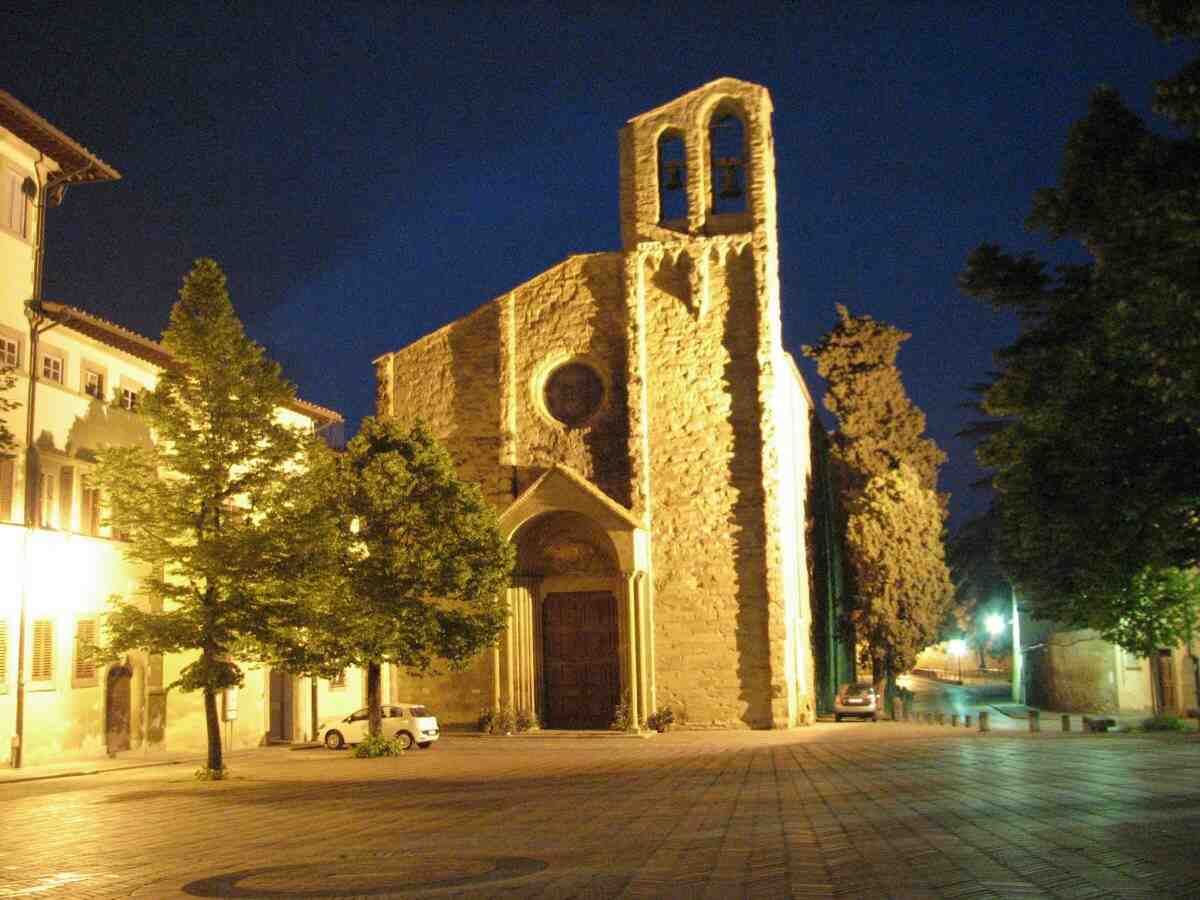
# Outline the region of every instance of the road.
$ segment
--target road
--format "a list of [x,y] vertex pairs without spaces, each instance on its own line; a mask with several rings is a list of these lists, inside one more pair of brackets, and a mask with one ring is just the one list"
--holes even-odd
[[0,786],[0,898],[103,900],[112,898],[465,896],[470,897],[743,897],[1058,898],[1194,896],[1200,873],[1194,838],[1200,827],[1200,745],[1195,738],[969,732],[945,727],[865,722],[820,725],[786,732],[675,732],[648,738],[448,737],[437,747],[390,760],[357,760],[345,752],[268,748],[232,757],[233,779],[216,783],[198,782],[180,765]]
[[902,683],[914,692],[914,712],[943,712],[947,714],[970,715],[977,721],[980,712],[989,711],[992,727],[1001,729],[1012,727],[1027,728],[1027,719],[1019,714],[1022,710],[1011,701],[1011,685],[1005,681],[961,685],[918,676],[904,676]]

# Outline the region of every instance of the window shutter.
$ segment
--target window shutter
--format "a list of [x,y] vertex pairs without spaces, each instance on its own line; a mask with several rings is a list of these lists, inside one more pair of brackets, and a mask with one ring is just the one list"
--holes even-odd
[[73,489],[73,467],[65,466],[60,471],[59,522],[59,527],[64,531],[72,531]]
[[33,649],[31,679],[35,681],[52,681],[54,670],[53,649],[53,623],[47,619],[33,622]]
[[96,620],[79,620],[76,627],[74,675],[75,680],[87,680],[94,679],[96,675],[96,665],[93,655],[96,638]]
[[12,521],[12,509],[15,461],[11,459],[0,460],[0,521]]
[[0,690],[6,688],[8,677],[7,669],[8,647],[7,621],[0,619]]

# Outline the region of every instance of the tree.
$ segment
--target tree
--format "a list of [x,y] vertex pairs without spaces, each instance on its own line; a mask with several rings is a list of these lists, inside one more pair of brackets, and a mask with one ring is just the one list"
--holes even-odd
[[295,621],[294,603],[280,599],[274,587],[299,565],[310,542],[294,516],[285,535],[280,526],[307,447],[303,434],[279,420],[278,412],[294,397],[294,390],[261,347],[247,337],[231,303],[223,274],[214,260],[200,259],[186,277],[161,341],[174,360],[160,375],[155,389],[139,395],[137,411],[156,438],[152,446],[105,448],[99,453],[98,482],[110,502],[110,524],[128,537],[126,558],[146,566],[139,588],[141,604],[116,598],[106,625],[106,656],[113,657],[134,649],[157,654],[199,651],[171,687],[203,692],[208,742],[207,768],[216,774],[224,771],[216,694],[241,683],[242,673],[234,658],[253,657],[277,629]]
[[1007,622],[1011,585],[1003,573],[996,558],[998,519],[994,505],[988,511],[966,522],[949,541],[947,553],[954,589],[953,621],[946,629],[961,633],[968,644],[974,648],[979,656],[980,667],[986,666],[986,653],[1008,653],[1011,648],[1011,631],[1007,628],[998,635],[992,635],[987,628],[987,619],[993,615],[1002,615]]
[[803,347],[803,352],[817,362],[818,372],[829,385],[823,404],[838,418],[838,431],[832,435],[832,459],[846,510],[847,560],[855,601],[852,616],[860,648],[870,661],[877,692],[882,693],[885,680],[890,688],[896,674],[911,666],[919,650],[937,640],[952,594],[942,543],[945,498],[937,494],[937,471],[946,456],[929,437],[924,437],[925,417],[906,395],[896,362],[900,345],[911,335],[868,316],[853,316],[839,304],[837,324],[817,345]]
[[316,466],[307,478],[314,517],[326,510],[335,534],[326,544],[337,565],[319,568],[341,574],[306,592],[306,621],[280,642],[280,654],[294,670],[329,675],[354,665],[366,668],[370,734],[381,734],[381,672],[383,664],[394,664],[416,673],[429,672],[439,661],[460,668],[496,639],[506,625],[507,609],[503,598],[514,563],[513,549],[498,532],[496,514],[477,485],[458,480],[448,453],[419,422],[408,430],[395,421],[367,418],[344,453]]
[[[1157,87],[1155,109],[1189,132],[1181,137],[1154,133],[1108,87],[1094,90],[1088,114],[1073,126],[1065,148],[1059,187],[1038,190],[1027,225],[1055,237],[1076,239],[1092,258],[1086,263],[1060,266],[1052,273],[1042,260],[985,243],[971,254],[960,283],[967,293],[1018,315],[1022,327],[1017,340],[997,355],[998,372],[983,394],[983,410],[994,418],[977,451],[982,464],[993,468],[999,513],[999,557],[1038,617],[1100,630],[1105,637],[1137,652],[1151,637],[1177,644],[1194,624],[1194,604],[1181,611],[1180,574],[1200,562],[1200,383],[1200,305],[1196,301],[1200,263],[1200,141],[1200,66],[1195,62]],[[1162,37],[1200,35],[1196,4],[1146,0],[1135,6]],[[1139,634],[1128,623],[1142,622]]]
[[882,697],[885,680],[912,667],[920,650],[936,642],[953,593],[942,545],[942,514],[936,493],[921,485],[916,475],[906,464],[871,478],[863,492],[850,505],[847,526],[847,548],[858,597],[853,615],[858,635],[867,647],[877,693]]

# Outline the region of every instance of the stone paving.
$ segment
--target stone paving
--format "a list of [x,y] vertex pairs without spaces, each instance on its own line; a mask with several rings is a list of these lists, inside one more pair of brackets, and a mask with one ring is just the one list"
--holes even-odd
[[1200,896],[1200,740],[1180,737],[991,734],[891,723],[847,723],[784,732],[674,733],[641,740],[449,737],[434,748],[391,760],[355,760],[347,752],[271,748],[236,757],[232,781],[198,783],[184,766],[169,766],[0,785],[0,898],[383,897],[409,895],[491,897],[1108,897]]

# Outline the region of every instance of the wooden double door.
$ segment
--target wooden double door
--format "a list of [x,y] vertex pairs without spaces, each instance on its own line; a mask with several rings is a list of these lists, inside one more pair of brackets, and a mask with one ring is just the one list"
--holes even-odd
[[545,695],[545,723],[548,728],[575,729],[607,729],[612,721],[615,708],[619,702],[619,682],[618,629],[615,597],[609,592],[547,593],[542,604],[543,663]]

